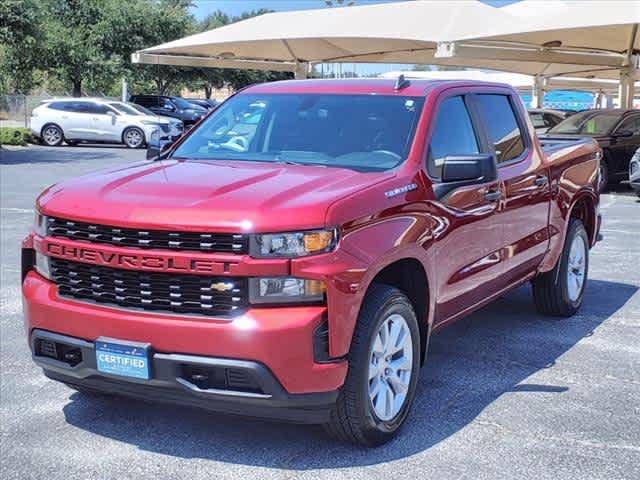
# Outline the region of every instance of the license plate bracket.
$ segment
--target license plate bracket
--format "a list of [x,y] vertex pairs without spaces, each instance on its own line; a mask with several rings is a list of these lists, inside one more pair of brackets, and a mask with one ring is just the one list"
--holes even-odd
[[145,380],[149,380],[151,375],[150,362],[150,344],[146,343],[125,341],[106,337],[100,337],[95,342],[95,350],[97,370],[102,373],[123,377]]

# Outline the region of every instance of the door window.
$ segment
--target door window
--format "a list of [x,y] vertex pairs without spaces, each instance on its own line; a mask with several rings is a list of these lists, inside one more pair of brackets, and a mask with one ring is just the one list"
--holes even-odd
[[442,166],[446,155],[454,155],[475,154],[479,153],[478,144],[471,120],[462,96],[456,96],[445,99],[440,105],[436,117],[430,141],[427,168],[429,175],[434,178],[440,178],[442,173]]
[[109,110],[107,106],[100,104],[94,103],[90,103],[88,107],[88,113],[100,115],[106,115]]
[[508,95],[490,94],[480,94],[475,96],[477,103],[489,140],[494,146],[497,163],[506,162],[518,158],[525,150],[524,140]]
[[640,135],[640,116],[634,116],[624,120],[616,130],[617,131],[631,131],[635,135]]

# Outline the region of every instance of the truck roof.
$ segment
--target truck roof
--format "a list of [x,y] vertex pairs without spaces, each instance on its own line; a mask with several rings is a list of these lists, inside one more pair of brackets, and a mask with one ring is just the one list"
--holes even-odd
[[397,79],[382,79],[378,78],[368,79],[324,79],[290,80],[259,84],[247,88],[244,92],[251,93],[325,93],[399,95],[404,96],[423,96],[431,89],[437,86],[449,85],[472,86],[482,85],[503,87],[508,85],[486,82],[463,80],[438,80],[416,79],[405,79],[405,86],[396,90]]

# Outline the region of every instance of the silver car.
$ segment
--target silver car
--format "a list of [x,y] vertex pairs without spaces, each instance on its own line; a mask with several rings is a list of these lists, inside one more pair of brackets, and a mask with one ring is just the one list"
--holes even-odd
[[640,148],[638,148],[632,158],[629,165],[629,181],[631,186],[634,190],[637,196],[640,197]]

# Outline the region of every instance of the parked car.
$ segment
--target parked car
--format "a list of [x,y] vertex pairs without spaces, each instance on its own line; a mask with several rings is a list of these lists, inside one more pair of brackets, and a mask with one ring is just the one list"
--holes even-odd
[[49,377],[78,389],[165,401],[230,413],[325,425],[336,437],[371,447],[392,439],[408,416],[431,335],[523,283],[532,281],[534,303],[543,314],[568,317],[579,309],[585,295],[590,249],[598,238],[600,223],[597,171],[601,150],[593,139],[555,139],[540,145],[516,91],[505,85],[466,81],[353,80],[288,81],[252,86],[229,99],[200,124],[162,151],[158,160],[60,182],[36,199],[36,222],[23,243],[22,287],[25,323],[33,358]]
[[158,115],[168,116],[176,118],[182,121],[186,129],[188,129],[207,113],[207,109],[197,105],[195,105],[180,97],[155,95],[133,95],[130,99],[131,102],[138,104],[144,107]]
[[170,128],[169,121],[161,119],[156,116],[141,115],[136,112],[121,107],[121,103],[106,99],[80,98],[63,98],[47,100],[32,111],[30,126],[32,133],[44,143],[49,146],[59,146],[63,141],[70,145],[75,145],[80,142],[103,143],[122,143],[131,148],[140,148],[144,146],[154,130],[159,129],[169,132]]
[[172,117],[158,115],[140,105],[130,102],[115,102],[109,104],[120,111],[128,112],[133,115],[145,116],[160,119],[164,125],[164,123],[168,123],[169,127],[168,131],[163,128],[160,129],[161,137],[171,141],[177,139],[184,131],[184,125],[182,121]]
[[630,162],[629,167],[629,181],[630,185],[634,190],[637,196],[640,197],[640,148],[638,148],[635,153]]
[[589,136],[597,140],[603,151],[603,158],[600,164],[601,189],[609,185],[626,179],[631,158],[636,150],[640,145],[640,110],[610,109],[592,109],[575,114],[549,130],[549,135],[558,138],[573,138]]
[[528,112],[537,134],[546,133],[551,128],[573,114],[573,112],[561,110],[547,109],[529,109]]
[[218,106],[219,104],[220,103],[213,99],[195,99],[187,98],[186,100],[190,103],[191,103],[206,109],[211,110]]

